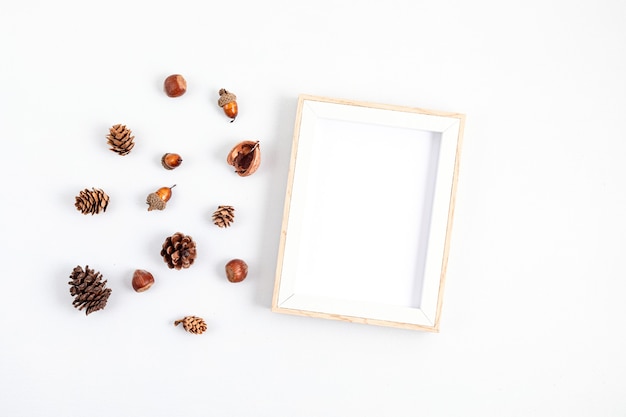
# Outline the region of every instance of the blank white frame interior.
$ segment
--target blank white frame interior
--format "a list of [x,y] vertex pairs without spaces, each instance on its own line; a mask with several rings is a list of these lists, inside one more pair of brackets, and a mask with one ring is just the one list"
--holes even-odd
[[457,183],[460,152],[465,118],[463,114],[426,110],[422,109],[301,95],[298,101],[272,304],[272,310],[276,312],[437,332],[439,326]]

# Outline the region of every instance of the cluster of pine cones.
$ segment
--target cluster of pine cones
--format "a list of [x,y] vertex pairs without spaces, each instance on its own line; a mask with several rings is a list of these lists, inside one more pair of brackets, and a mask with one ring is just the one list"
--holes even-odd
[[[85,189],[78,194],[75,199],[75,206],[77,210],[84,214],[98,214],[106,211],[109,201],[109,196],[101,189],[92,188],[91,190]],[[131,130],[125,125],[120,124],[116,124],[109,129],[109,133],[106,138],[111,150],[123,156],[128,154],[134,148],[134,137]]]

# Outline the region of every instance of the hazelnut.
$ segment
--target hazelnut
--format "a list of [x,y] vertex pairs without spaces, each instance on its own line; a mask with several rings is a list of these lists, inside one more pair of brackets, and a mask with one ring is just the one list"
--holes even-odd
[[153,285],[155,280],[153,276],[149,271],[137,269],[135,270],[133,275],[132,282],[133,289],[137,292],[143,292],[149,289]]
[[187,85],[185,80],[182,75],[178,74],[174,74],[167,77],[164,82],[164,89],[166,94],[170,97],[178,97],[183,95],[186,91]]
[[227,278],[230,282],[235,283],[243,281],[247,277],[248,269],[248,265],[243,260],[239,259],[233,259],[226,264],[225,269]]
[[244,177],[253,174],[259,167],[261,160],[259,141],[243,141],[234,147],[229,153],[227,157],[227,163],[235,168],[235,172],[240,176]]
[[183,161],[180,155],[175,153],[167,153],[162,156],[161,160],[163,167],[169,170],[171,170],[179,166],[182,162]]

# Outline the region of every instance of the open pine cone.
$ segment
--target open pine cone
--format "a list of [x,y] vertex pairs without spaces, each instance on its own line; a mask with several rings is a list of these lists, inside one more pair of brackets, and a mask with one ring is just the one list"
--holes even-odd
[[75,197],[75,205],[76,209],[86,215],[89,214],[97,214],[101,212],[105,212],[109,201],[109,196],[101,189],[92,188],[92,190],[85,189],[79,193],[79,195]]
[[220,205],[214,213],[213,212],[212,219],[214,224],[221,228],[229,227],[234,220],[234,213],[235,209],[231,206]]
[[206,322],[202,318],[194,316],[187,316],[182,319],[178,320],[174,322],[175,327],[182,323],[184,329],[188,332],[195,334],[202,334],[207,328]]
[[169,268],[179,270],[182,268],[189,268],[194,263],[196,256],[196,244],[191,237],[178,232],[167,238],[162,246],[161,255]]
[[123,156],[128,154],[134,146],[134,136],[132,136],[132,131],[125,126],[126,125],[116,124],[109,129],[110,131],[109,135],[107,135],[107,141],[110,146],[111,150]]
[[71,285],[70,290],[70,294],[75,297],[73,303],[74,307],[80,310],[85,309],[86,315],[102,309],[106,306],[108,299],[111,293],[111,289],[106,288],[107,281],[102,279],[102,275],[86,266],[84,271],[81,266],[76,266],[70,276],[71,280],[67,283]]

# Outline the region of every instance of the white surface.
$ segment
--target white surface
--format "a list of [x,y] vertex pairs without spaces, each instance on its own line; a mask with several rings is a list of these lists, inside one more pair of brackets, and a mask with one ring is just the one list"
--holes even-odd
[[[63,0],[56,2],[3,2],[0,15],[0,123],[4,147],[0,266],[0,414],[14,416],[208,416],[324,416],[453,416],[618,416],[626,414],[625,265],[626,209],[623,118],[626,113],[625,3],[621,1],[528,1],[519,3],[488,1],[285,2],[82,2]],[[462,112],[467,118],[457,206],[440,335],[271,313],[270,304],[297,94],[303,93]],[[101,271],[114,290],[106,310],[87,316],[73,309],[66,282],[73,266],[87,263]],[[167,271],[157,254],[163,238],[177,230],[193,235],[201,254],[191,270]],[[260,139],[264,158],[260,170],[250,178],[238,178],[223,161],[232,144],[246,138]],[[73,198],[81,188],[99,186],[111,194],[111,207],[103,216],[85,217],[74,211]],[[137,147],[123,159],[107,150],[104,137],[110,124],[123,122],[135,132]],[[144,198],[153,188],[178,183],[166,212],[145,212]],[[224,281],[222,266],[231,257],[244,257],[250,265],[249,278],[236,286]],[[190,91],[180,99],[169,99],[159,90],[163,79],[173,72],[185,74]],[[222,86],[239,95],[240,115],[232,125],[215,104]],[[236,223],[227,230],[210,225],[210,211],[223,202],[238,207]],[[158,282],[145,294],[134,294],[128,279],[137,267],[153,270]],[[202,336],[189,335],[171,323],[185,314],[202,315],[210,329]],[[161,153],[180,152],[185,159],[181,168],[168,173],[158,165]]]

